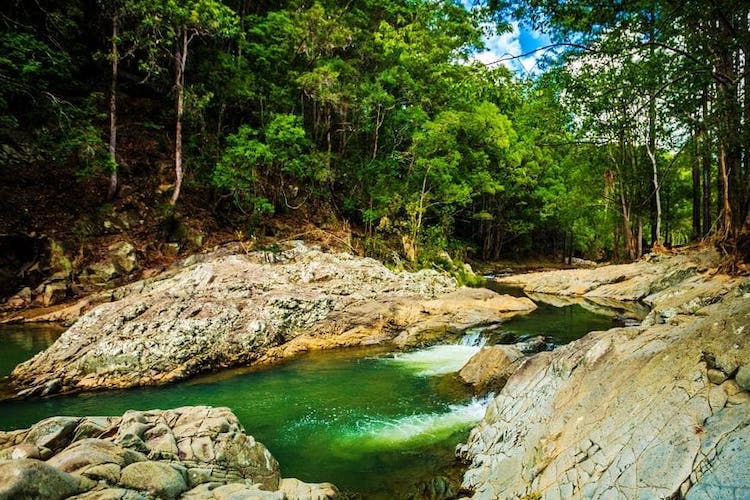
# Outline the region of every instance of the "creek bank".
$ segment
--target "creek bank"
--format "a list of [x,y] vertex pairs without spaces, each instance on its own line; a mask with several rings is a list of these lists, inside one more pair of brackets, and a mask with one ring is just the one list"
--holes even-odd
[[334,498],[338,491],[330,483],[308,484],[293,478],[282,479],[278,463],[266,448],[245,432],[235,415],[227,408],[183,407],[171,410],[129,411],[120,417],[53,417],[42,421],[27,429],[0,433],[0,499],[21,498],[57,499],[70,497],[89,500],[116,498],[138,499],[153,498],[171,499],[216,500],[232,498],[287,499]]
[[472,431],[467,442],[457,448],[457,454],[469,463],[462,484],[476,499],[538,497],[547,499],[568,498],[744,498],[750,496],[750,393],[750,280],[714,274],[718,258],[710,249],[671,256],[657,255],[626,266],[608,266],[587,271],[573,270],[515,276],[502,281],[522,284],[525,290],[573,296],[642,300],[653,308],[640,325],[593,333],[550,352],[542,352],[524,360],[510,376],[501,391],[489,404],[485,417]]
[[434,271],[394,273],[375,260],[342,253],[326,253],[298,242],[281,252],[232,253],[226,249],[189,260],[166,273],[110,291],[111,302],[100,304],[79,318],[50,348],[15,368],[9,379],[17,396],[47,395],[63,392],[166,384],[204,372],[232,366],[275,362],[308,350],[392,343],[399,347],[425,344],[474,326],[492,324],[536,308],[531,300],[501,295],[485,289],[458,288],[454,279]]

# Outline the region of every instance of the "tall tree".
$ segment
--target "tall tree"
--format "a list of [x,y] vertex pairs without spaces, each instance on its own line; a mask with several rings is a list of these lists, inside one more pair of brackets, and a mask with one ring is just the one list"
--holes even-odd
[[175,168],[175,185],[170,201],[173,206],[180,196],[183,180],[183,118],[185,110],[185,78],[190,44],[197,37],[229,37],[237,33],[238,19],[234,12],[219,0],[191,0],[180,2],[172,0],[140,0],[136,7],[141,16],[141,29],[147,37],[146,41],[150,53],[149,66],[151,70],[161,70],[158,60],[159,53],[166,54],[173,64],[173,78],[176,97],[175,112],[174,164]]

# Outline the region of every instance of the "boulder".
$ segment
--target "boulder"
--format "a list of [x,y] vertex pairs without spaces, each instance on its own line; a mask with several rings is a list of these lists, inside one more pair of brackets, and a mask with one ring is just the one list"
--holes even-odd
[[[327,253],[297,243],[283,252],[236,253],[238,248],[220,248],[213,253],[191,257],[162,274],[114,290],[108,295],[115,301],[98,305],[79,319],[49,349],[17,367],[10,378],[20,395],[165,384],[209,370],[253,363],[271,363],[307,350],[367,345],[389,342],[406,345],[431,342],[469,327],[496,323],[517,314],[524,314],[536,308],[529,299],[499,295],[486,289],[457,288],[454,278],[431,270],[395,273],[373,259],[357,257],[344,253]],[[171,442],[162,442],[164,454],[175,452]]]
[[505,385],[508,379],[520,365],[525,358],[524,354],[518,349],[512,346],[496,345],[482,348],[478,353],[471,357],[464,367],[459,372],[459,378],[468,385],[472,386],[476,393],[481,394],[500,391]]
[[0,462],[0,500],[11,500],[28,498],[56,500],[70,497],[93,487],[94,483],[88,479],[74,476],[61,471],[50,465],[35,459],[20,459]]
[[287,500],[326,500],[335,498],[338,494],[338,490],[332,483],[306,483],[294,478],[285,478],[280,481],[279,489],[285,496]]
[[74,432],[79,422],[79,418],[69,417],[51,417],[36,424],[29,430],[25,437],[24,442],[33,444],[41,448],[48,448],[54,451],[64,449],[72,440]]
[[129,465],[122,470],[120,478],[120,485],[126,488],[146,492],[150,495],[171,500],[176,498],[182,493],[187,490],[187,485],[184,477],[175,468],[168,464],[159,462],[147,461],[143,462],[137,462]]
[[122,241],[113,244],[108,247],[108,260],[112,262],[118,273],[122,275],[127,275],[134,271],[138,266],[136,249],[130,242]]
[[75,442],[47,461],[47,463],[65,472],[74,473],[84,469],[88,469],[92,466],[111,464],[123,467],[135,462],[144,461],[145,457],[141,454],[122,447],[110,441],[90,438]]

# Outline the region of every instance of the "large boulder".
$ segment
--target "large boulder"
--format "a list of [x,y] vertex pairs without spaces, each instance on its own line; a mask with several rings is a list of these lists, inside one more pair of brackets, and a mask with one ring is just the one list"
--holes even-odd
[[489,392],[499,392],[505,385],[508,379],[518,368],[525,358],[523,352],[513,346],[495,345],[482,348],[478,353],[471,357],[458,374],[459,378],[465,383],[473,387],[476,393],[483,394]]
[[122,471],[120,479],[120,485],[126,488],[134,490],[147,492],[149,495],[170,500],[177,498],[180,494],[187,490],[187,486],[184,476],[173,467],[165,463],[149,461],[137,462],[125,467]]
[[93,487],[95,483],[84,478],[74,476],[61,471],[54,467],[41,461],[33,459],[21,459],[0,462],[0,500],[35,499],[55,500],[70,497]]
[[[734,380],[739,370],[750,358],[750,303],[736,285],[727,293],[724,278],[716,277],[721,286],[706,287],[719,295],[701,296],[697,310],[678,306],[671,322],[647,321],[648,325],[592,333],[552,352],[544,352],[531,357],[512,375],[499,395],[491,401],[484,420],[472,431],[467,444],[459,447],[459,454],[470,463],[462,485],[474,492],[474,498],[515,498],[520,497],[565,498],[742,498],[748,496],[748,454],[742,451],[747,444],[750,421],[750,395]],[[685,300],[692,300],[692,291],[686,291]]]
[[482,324],[494,323],[514,314],[523,314],[536,307],[530,300],[498,295],[488,290],[458,289],[452,277],[432,271],[394,273],[373,259],[329,253],[298,244],[283,252],[232,253],[221,249],[213,254],[190,258],[164,274],[116,289],[109,294],[113,301],[98,306],[79,319],[53,346],[15,369],[11,377],[21,396],[47,394],[55,392],[165,384],[208,370],[256,362],[262,358],[266,363],[306,350],[381,343],[397,339],[401,345],[428,341],[431,337]]

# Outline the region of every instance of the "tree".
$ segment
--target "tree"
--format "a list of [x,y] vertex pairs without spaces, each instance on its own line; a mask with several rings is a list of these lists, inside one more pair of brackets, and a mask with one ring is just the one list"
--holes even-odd
[[175,135],[174,144],[175,174],[175,186],[170,202],[174,206],[180,195],[183,179],[183,117],[185,110],[185,79],[189,47],[194,38],[212,36],[229,37],[237,33],[238,19],[231,9],[218,0],[191,0],[180,2],[172,0],[139,0],[135,8],[141,17],[141,30],[145,34],[150,56],[147,66],[150,70],[161,70],[158,61],[158,55],[163,52],[171,59],[174,66],[174,86],[176,97]]

